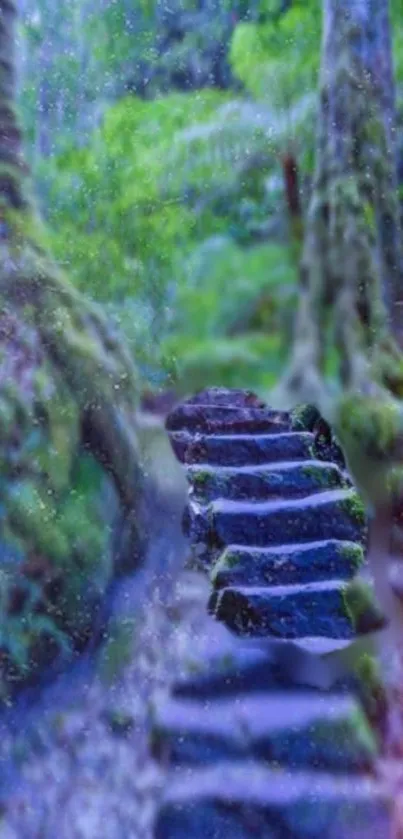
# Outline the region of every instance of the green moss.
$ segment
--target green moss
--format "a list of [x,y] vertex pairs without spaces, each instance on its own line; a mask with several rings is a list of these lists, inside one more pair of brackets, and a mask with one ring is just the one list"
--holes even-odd
[[387,707],[387,697],[385,687],[382,680],[380,672],[379,663],[373,655],[366,653],[361,656],[356,665],[355,670],[359,684],[361,698],[364,708],[369,719],[374,727],[378,727],[380,723],[384,720]]
[[370,585],[361,579],[356,579],[345,585],[343,593],[343,599],[345,610],[358,634],[364,634],[378,629],[384,625],[384,618],[374,599],[373,591]]
[[338,548],[338,552],[343,558],[348,560],[352,567],[353,567],[358,571],[364,562],[365,558],[364,551],[360,545],[351,543],[352,544],[341,544]]
[[[106,315],[73,288],[48,255],[46,232],[30,198],[28,178],[18,145],[18,131],[13,113],[13,102],[4,101],[3,115],[17,144],[8,163],[0,162],[0,212],[2,228],[0,281],[3,305],[1,314],[0,381],[0,500],[2,572],[0,576],[0,646],[7,649],[11,673],[35,669],[37,647],[49,652],[48,639],[62,648],[67,630],[70,637],[84,639],[83,628],[89,631],[98,606],[113,573],[110,539],[115,509],[131,510],[133,554],[141,540],[135,516],[143,486],[135,428],[137,376],[125,344],[113,337]],[[90,423],[93,434],[88,444],[91,454],[81,448],[83,431]],[[3,360],[9,356],[13,363],[11,374]],[[10,613],[17,593],[18,614]],[[13,69],[7,65],[6,77],[13,78]],[[0,681],[4,672],[4,656],[0,664]],[[7,85],[7,97],[12,98],[12,85]],[[7,15],[6,30],[14,15]]]
[[373,459],[385,460],[393,454],[398,440],[403,430],[403,414],[400,406],[395,400],[387,399],[381,399],[379,394],[374,398],[361,395],[354,392],[341,397],[338,402],[338,413],[337,424],[340,438],[348,453],[353,449],[357,447]]
[[68,390],[62,382],[58,382],[58,387],[53,387],[48,397],[43,404],[47,419],[47,446],[49,455],[47,459],[47,472],[54,488],[58,490],[67,486],[73,461],[79,446],[80,436],[80,417],[77,405]]
[[319,468],[315,466],[305,465],[307,466],[302,466],[302,470],[305,475],[310,478],[313,478],[318,485],[324,487],[324,488],[329,486],[329,475],[327,470]]
[[303,465],[301,469],[301,470],[305,476],[310,477],[319,477],[319,473],[318,475],[319,470],[314,466],[310,465]]
[[291,413],[291,425],[294,430],[306,430],[311,431],[317,421],[320,417],[320,413],[315,406],[308,404],[303,404],[294,408]]
[[227,550],[222,554],[214,565],[211,569],[210,574],[210,580],[214,583],[217,577],[220,572],[234,568],[239,564],[239,557],[238,555]]
[[368,754],[375,757],[378,749],[378,745],[366,717],[359,706],[350,712],[348,717],[337,722],[333,720],[331,725],[325,722],[316,724],[314,728],[313,739],[321,741],[325,746],[327,742],[331,748],[336,742],[347,752],[350,747],[353,751],[356,748],[365,748]]
[[99,672],[103,681],[107,683],[112,683],[121,676],[125,669],[129,664],[132,658],[136,623],[134,619],[130,620],[116,620],[109,626],[108,638],[107,642],[101,651],[99,656],[98,663]]
[[374,692],[382,687],[382,680],[380,674],[379,664],[375,657],[365,652],[359,659],[355,669],[360,680],[365,686],[366,691],[370,692]]
[[387,476],[387,488],[388,492],[392,499],[397,500],[403,497],[403,467],[399,465],[389,470]]
[[7,503],[10,522],[16,533],[25,539],[26,544],[43,555],[52,558],[59,563],[69,556],[69,546],[66,537],[57,525],[57,510],[51,497],[46,494],[45,490],[41,490],[33,480],[25,480],[17,483],[12,486],[7,498]]
[[135,725],[135,721],[132,715],[120,709],[107,709],[104,714],[104,718],[113,734],[117,736],[125,737],[130,735]]
[[211,473],[206,470],[205,471],[201,470],[196,470],[198,471],[193,471],[191,477],[191,481],[194,485],[196,489],[204,487],[211,478]]
[[113,573],[113,560],[110,541],[113,510],[105,511],[102,501],[102,488],[106,480],[102,467],[89,455],[79,451],[69,475],[69,481],[63,492],[51,491],[46,481],[41,483],[38,477],[30,477],[10,484],[3,490],[10,532],[18,538],[26,557],[31,554],[45,559],[57,570],[62,571],[63,585],[57,608],[58,614],[75,635],[79,635],[82,628],[88,625],[94,604],[102,597]]
[[363,206],[363,210],[365,221],[372,231],[375,231],[375,216],[374,209],[373,205],[366,201]]
[[352,715],[352,723],[356,733],[357,738],[367,746],[368,753],[372,755],[375,760],[378,752],[378,744],[374,733],[361,709],[357,708]]
[[4,441],[8,438],[14,423],[15,417],[15,407],[11,401],[2,395],[0,398],[0,441]]
[[[10,242],[9,242],[11,250],[18,248],[28,240],[35,246],[46,252],[50,245],[51,239],[48,232],[39,215],[31,210],[22,210],[16,211],[9,207],[3,208],[3,215],[9,231]],[[1,166],[0,168],[0,178],[1,176]]]
[[342,509],[361,526],[365,526],[366,522],[366,511],[365,506],[359,495],[356,493],[352,493],[350,497],[340,502]]

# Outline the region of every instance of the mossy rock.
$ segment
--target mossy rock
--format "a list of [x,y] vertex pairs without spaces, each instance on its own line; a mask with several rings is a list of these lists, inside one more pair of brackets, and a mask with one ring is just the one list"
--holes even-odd
[[403,431],[403,414],[400,403],[395,400],[382,398],[382,393],[377,393],[373,396],[365,396],[355,393],[347,394],[339,400],[337,421],[340,437],[346,447],[347,455],[354,448],[358,446],[360,450],[374,462],[383,463],[393,457],[396,452],[396,447]]
[[315,406],[308,404],[303,404],[294,408],[291,413],[291,425],[293,430],[300,431],[312,431],[321,416],[319,412]]
[[382,732],[386,719],[387,705],[387,697],[385,687],[381,677],[379,663],[374,655],[367,653],[360,656],[355,667],[355,671],[358,682],[361,700],[365,711],[374,731],[378,732]]
[[372,587],[362,579],[356,578],[345,586],[343,597],[346,611],[352,623],[357,634],[364,634],[369,633],[384,627],[386,621],[384,616],[375,601]]
[[337,547],[342,558],[351,560],[351,564],[352,564],[357,572],[363,564],[365,559],[364,551],[361,545],[352,543],[348,544],[344,543]]
[[101,460],[96,458],[83,438],[82,411],[76,397],[51,357],[45,351],[39,333],[31,322],[26,323],[16,310],[0,316],[0,388],[0,517],[2,529],[0,559],[3,611],[0,632],[0,680],[17,683],[37,670],[40,663],[83,644],[90,636],[108,586],[115,572],[114,533],[118,517],[123,511],[116,482]]
[[357,493],[355,493],[350,495],[350,497],[342,502],[341,503],[343,508],[350,517],[361,527],[365,527],[366,523],[366,511],[365,506],[360,497]]

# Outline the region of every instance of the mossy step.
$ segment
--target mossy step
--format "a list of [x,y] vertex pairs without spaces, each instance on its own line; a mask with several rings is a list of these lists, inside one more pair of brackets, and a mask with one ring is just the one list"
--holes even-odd
[[[210,599],[209,610],[218,620],[222,621],[233,631],[241,635],[272,636],[293,639],[318,636],[340,639],[348,639],[354,637],[355,629],[345,601],[345,582],[340,580],[312,584],[268,587],[229,587],[213,593]],[[366,614],[367,632],[381,628],[379,611],[374,607],[373,614]]]
[[170,436],[171,444],[176,455],[181,462],[189,464],[199,464],[229,466],[242,466],[264,464],[286,461],[315,460],[314,449],[314,436],[308,432],[293,432],[287,433],[250,435],[246,434],[230,435],[191,435],[186,432],[172,432]]
[[188,466],[187,476],[192,488],[192,494],[199,500],[205,503],[214,499],[223,498],[234,500],[258,500],[298,498],[327,489],[347,487],[346,480],[337,465],[316,460],[299,462],[283,462],[269,466],[219,467],[206,467]]
[[267,408],[266,403],[252,391],[243,389],[216,387],[211,387],[200,391],[187,399],[183,404],[191,405],[214,406],[246,407]]
[[[238,638],[239,644],[237,649],[229,650],[210,643],[202,658],[197,653],[190,662],[189,672],[181,676],[173,686],[172,695],[181,698],[213,701],[219,697],[232,696],[267,691],[278,691],[284,688],[291,689],[296,701],[301,690],[311,689],[338,692],[356,690],[356,680],[341,667],[343,675],[336,679],[324,683],[322,663],[330,662],[332,666],[346,648],[351,646],[351,641],[319,638],[306,639],[302,642],[268,638],[264,638],[264,649],[253,645],[253,639],[247,639],[247,647],[243,646],[245,639]],[[327,641],[327,646],[321,650],[314,644],[318,641]],[[227,628],[223,625],[218,624],[223,629]]]
[[232,544],[260,547],[280,546],[286,542],[302,544],[308,542],[330,539],[362,543],[365,537],[366,526],[363,506],[354,490],[340,489],[319,493],[300,499],[260,502],[236,501],[221,499],[211,502],[206,508],[192,501],[188,504],[189,535],[192,540],[223,548]]
[[391,836],[390,803],[386,794],[372,778],[347,775],[340,777],[319,772],[301,772],[271,769],[256,762],[246,761],[242,763],[219,762],[213,767],[190,769],[186,767],[171,773],[171,781],[164,795],[155,827],[154,839],[227,839],[279,839],[285,837],[300,839],[376,839]]
[[196,702],[175,699],[163,702],[157,712],[153,730],[154,755],[159,759],[162,754],[169,755],[170,765],[183,765],[208,764],[220,760],[239,760],[249,758],[299,769],[312,767],[336,772],[369,772],[376,756],[377,745],[362,710],[353,698],[345,695],[322,696],[314,692],[300,693],[297,698],[290,692],[277,692],[272,694],[262,693],[212,702]]
[[363,547],[358,543],[333,539],[310,542],[303,545],[291,544],[270,548],[252,548],[231,544],[221,555],[211,570],[211,578],[213,585],[217,589],[234,585],[284,585],[296,583],[306,583],[337,578],[346,579],[352,578],[364,561]]
[[272,411],[267,408],[256,408],[220,406],[190,405],[183,403],[170,413],[166,420],[165,426],[168,432],[178,431],[201,432],[206,434],[257,433],[273,433],[291,430],[289,416],[280,412]]

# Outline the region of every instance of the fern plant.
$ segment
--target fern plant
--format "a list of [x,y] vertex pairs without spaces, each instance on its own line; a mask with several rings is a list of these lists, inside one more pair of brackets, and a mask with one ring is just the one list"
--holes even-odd
[[[7,702],[13,682],[17,683],[23,679],[42,663],[48,649],[66,657],[71,657],[72,649],[70,637],[45,610],[46,606],[42,587],[27,577],[21,575],[17,589],[15,577],[3,568],[0,575],[0,699]],[[18,598],[18,609],[13,608],[13,601]]]

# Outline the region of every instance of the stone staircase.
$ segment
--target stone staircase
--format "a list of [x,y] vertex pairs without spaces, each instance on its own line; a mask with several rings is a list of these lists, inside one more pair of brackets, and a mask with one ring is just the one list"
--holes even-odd
[[[354,620],[346,604],[345,589],[364,563],[365,513],[347,475],[342,455],[323,422],[311,408],[290,414],[271,411],[253,393],[215,389],[201,393],[176,408],[167,419],[167,428],[175,454],[185,467],[191,491],[183,523],[190,540],[193,566],[210,576],[211,586],[202,638],[197,640],[193,662],[168,699],[156,709],[152,745],[155,756],[169,765],[168,782],[155,827],[155,839],[181,839],[191,833],[194,839],[352,839],[390,836],[388,801],[374,774],[378,743],[358,696],[360,691],[355,679],[338,680],[325,692],[315,668],[318,660],[350,645],[355,635]],[[379,615],[375,609],[365,620],[368,630],[379,627]]]

